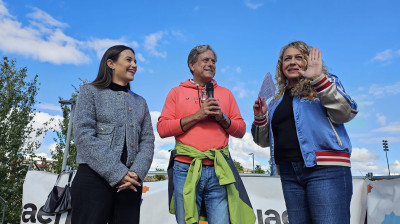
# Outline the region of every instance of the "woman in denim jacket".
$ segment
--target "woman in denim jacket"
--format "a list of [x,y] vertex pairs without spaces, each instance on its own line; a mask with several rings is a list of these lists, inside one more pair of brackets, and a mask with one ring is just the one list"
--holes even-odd
[[72,223],[92,224],[121,223],[139,223],[140,207],[142,189],[141,185],[152,163],[154,148],[154,136],[149,112],[145,99],[132,92],[129,84],[134,78],[137,68],[134,50],[121,44],[110,48],[105,53],[101,61],[97,77],[92,83],[81,86],[74,116],[74,136],[77,149],[77,162],[79,166],[77,173],[72,185]]
[[302,41],[297,41],[284,46],[281,51],[276,69],[276,79],[279,92],[273,97],[267,107],[265,99],[257,100],[253,107],[255,118],[252,128],[252,134],[255,142],[262,147],[270,146],[273,167],[272,172],[273,176],[277,171],[280,175],[290,224],[301,223],[325,224],[334,223],[350,223],[350,204],[352,193],[352,179],[350,165],[351,144],[343,123],[350,121],[357,113],[357,105],[345,91],[337,76],[328,73],[322,61],[322,56],[318,48],[312,48]]

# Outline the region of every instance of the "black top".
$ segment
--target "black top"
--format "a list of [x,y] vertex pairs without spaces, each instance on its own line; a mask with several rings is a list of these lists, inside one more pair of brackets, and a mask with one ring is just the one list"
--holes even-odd
[[110,89],[114,91],[121,91],[128,92],[129,88],[129,84],[125,86],[122,86],[115,83],[111,82],[109,86],[107,87]]
[[275,150],[276,158],[280,161],[301,161],[303,160],[299,145],[294,118],[293,107],[292,100],[293,102],[293,96],[291,96],[291,89],[286,89],[282,100],[276,109],[273,115],[272,121],[272,130],[274,135],[275,143]]
[[[122,86],[112,82],[108,87],[110,89],[114,91],[121,91],[128,92],[129,86],[129,84],[125,86]],[[126,137],[125,139],[124,146],[122,154],[120,159],[123,164],[126,165],[127,157],[127,152]]]

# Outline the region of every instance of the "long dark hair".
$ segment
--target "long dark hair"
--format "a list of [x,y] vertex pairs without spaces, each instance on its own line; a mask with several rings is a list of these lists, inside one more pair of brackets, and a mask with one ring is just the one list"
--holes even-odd
[[132,48],[122,45],[116,45],[111,47],[104,53],[99,66],[98,74],[95,80],[92,82],[90,84],[96,87],[101,88],[103,89],[108,87],[112,81],[112,75],[113,71],[112,70],[107,64],[107,60],[110,59],[114,62],[116,62],[117,61],[119,57],[121,52],[125,50],[130,50],[135,54],[134,50]]

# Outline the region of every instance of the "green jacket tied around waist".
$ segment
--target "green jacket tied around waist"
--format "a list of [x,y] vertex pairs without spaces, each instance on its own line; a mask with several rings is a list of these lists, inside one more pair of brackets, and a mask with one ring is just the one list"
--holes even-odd
[[[255,223],[256,218],[246,191],[235,166],[232,159],[230,157],[228,146],[220,150],[212,149],[202,152],[192,147],[176,141],[175,149],[172,151],[170,161],[168,168],[169,192],[169,209],[171,214],[175,214],[173,191],[173,169],[174,157],[177,155],[184,155],[193,158],[189,168],[183,191],[185,214],[185,219],[186,223],[197,223],[199,219],[199,215],[197,214],[196,197],[196,186],[201,176],[202,164],[202,160],[206,158],[213,160],[216,175],[219,180],[219,184],[226,186],[230,219],[231,224]],[[206,220],[206,212],[201,209],[200,214],[200,220]]]

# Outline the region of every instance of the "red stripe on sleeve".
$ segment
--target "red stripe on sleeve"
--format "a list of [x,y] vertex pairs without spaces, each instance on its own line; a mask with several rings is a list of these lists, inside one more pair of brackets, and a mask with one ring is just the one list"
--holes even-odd
[[321,88],[316,89],[317,92],[319,92],[325,89],[331,85],[331,83],[329,80],[327,83],[320,87]]
[[317,83],[313,85],[315,87],[320,85],[326,81],[327,79],[327,77],[324,77],[322,80]]

